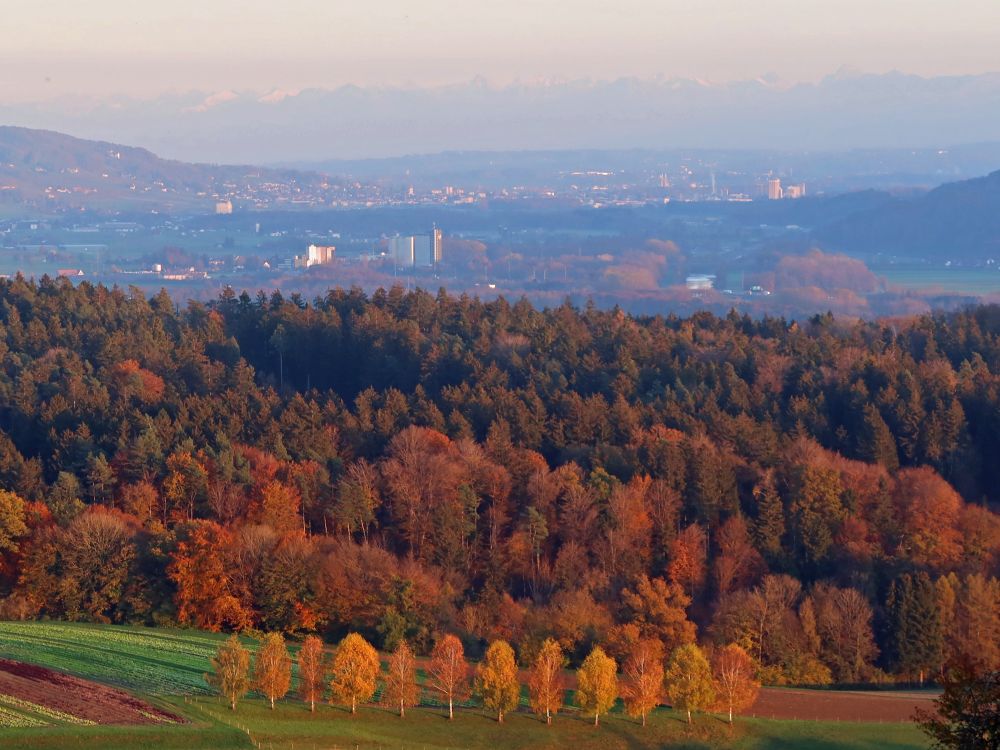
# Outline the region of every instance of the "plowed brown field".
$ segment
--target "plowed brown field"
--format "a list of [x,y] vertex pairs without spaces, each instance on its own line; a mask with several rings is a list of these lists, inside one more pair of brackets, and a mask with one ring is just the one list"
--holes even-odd
[[911,720],[916,709],[933,710],[934,694],[922,692],[882,691],[854,691],[780,688],[762,688],[754,705],[742,714],[765,718],[819,720],[836,720],[870,722],[906,722]]
[[182,718],[151,705],[117,689],[34,665],[0,659],[0,693],[99,724],[147,724],[184,722]]

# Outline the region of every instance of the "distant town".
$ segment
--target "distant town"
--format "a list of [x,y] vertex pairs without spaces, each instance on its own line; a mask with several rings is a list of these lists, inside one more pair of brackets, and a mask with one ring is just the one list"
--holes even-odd
[[[999,252],[986,252],[981,221],[961,221],[962,207],[934,209],[956,217],[944,254],[932,234],[891,229],[898,214],[908,227],[935,213],[920,206],[923,201],[953,201],[954,190],[934,191],[935,178],[926,171],[946,164],[947,152],[875,152],[821,155],[774,152],[633,151],[446,154],[330,165],[331,174],[289,168],[203,165],[162,160],[147,151],[21,128],[0,128],[0,276],[45,277],[167,291],[179,302],[213,299],[228,288],[255,293],[281,289],[308,301],[339,287],[447,290],[484,297],[528,298],[539,305],[594,302],[642,313],[704,309],[792,315],[821,308],[858,316],[920,312],[934,306],[956,306],[1000,294]],[[993,181],[959,183],[964,195],[990,194]]]

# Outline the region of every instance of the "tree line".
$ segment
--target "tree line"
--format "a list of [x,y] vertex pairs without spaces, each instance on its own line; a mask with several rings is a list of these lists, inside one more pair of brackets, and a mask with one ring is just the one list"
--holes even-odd
[[[404,718],[406,709],[420,704],[422,690],[427,701],[447,707],[449,721],[454,719],[456,703],[464,703],[474,696],[503,723],[505,715],[517,710],[521,702],[522,676],[513,647],[502,639],[488,644],[482,660],[472,670],[460,639],[449,633],[437,640],[424,667],[425,679],[419,683],[416,657],[406,641],[401,641],[389,656],[384,671],[377,650],[358,633],[348,633],[328,656],[321,638],[307,635],[297,652],[298,697],[314,710],[327,697],[331,704],[349,707],[352,714],[379,694],[379,702]],[[576,671],[573,701],[583,716],[593,716],[595,727],[620,698],[628,716],[640,719],[643,727],[653,709],[668,700],[675,710],[685,711],[689,725],[694,711],[717,710],[726,713],[731,724],[735,713],[752,705],[759,689],[752,657],[736,643],[712,651],[708,657],[695,643],[679,646],[665,663],[659,642],[645,641],[635,644],[622,667],[599,646],[594,646]],[[269,702],[271,709],[292,690],[293,659],[281,633],[265,634],[251,664],[251,654],[235,633],[219,647],[206,679],[234,709],[252,689]],[[557,640],[548,637],[528,661],[526,683],[531,711],[549,724],[567,704],[567,660]]]
[[487,302],[428,292],[333,290],[319,299],[225,292],[213,304],[178,307],[165,292],[147,299],[138,290],[15,278],[0,283],[0,615],[189,626],[234,632],[250,628],[337,640],[353,631],[390,653],[401,641],[426,656],[442,633],[455,633],[476,659],[497,639],[530,654],[552,637],[575,667],[598,645],[622,665],[637,642],[658,641],[665,655],[688,643],[720,648],[735,642],[753,658],[759,678],[768,683],[847,683],[935,677],[947,661],[967,655],[985,670],[1000,665],[1000,521],[993,510],[1000,481],[1000,308],[985,305],[955,314],[849,323],[824,314],[805,321],[713,315],[636,317],[593,307],[537,310],[524,300]]

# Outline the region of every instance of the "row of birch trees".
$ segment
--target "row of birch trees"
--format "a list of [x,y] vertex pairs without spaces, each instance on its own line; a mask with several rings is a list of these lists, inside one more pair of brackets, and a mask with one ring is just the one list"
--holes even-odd
[[[593,717],[595,726],[620,698],[628,715],[646,724],[647,715],[664,702],[685,713],[690,724],[693,712],[712,710],[727,712],[731,724],[734,714],[754,703],[759,687],[752,658],[736,643],[707,654],[695,643],[677,647],[665,662],[658,641],[641,641],[635,644],[622,667],[598,645],[592,650],[577,670],[573,701],[584,715]],[[297,652],[298,696],[315,711],[316,704],[325,700],[357,712],[357,706],[373,702],[381,684],[379,702],[405,717],[406,710],[422,701],[415,656],[404,640],[389,656],[384,672],[377,650],[358,633],[348,634],[329,654],[319,637],[308,636]],[[522,691],[522,677],[513,648],[504,640],[493,641],[474,670],[466,659],[462,642],[454,634],[439,638],[424,668],[423,690],[426,702],[448,707],[448,717],[453,720],[456,707],[474,696],[503,723],[505,715],[519,708]],[[205,679],[224,696],[233,711],[251,689],[269,701],[271,709],[292,690],[292,658],[281,633],[267,633],[251,664],[251,654],[235,634],[220,646]],[[551,725],[554,716],[567,705],[567,660],[557,640],[545,639],[526,674],[530,709]]]

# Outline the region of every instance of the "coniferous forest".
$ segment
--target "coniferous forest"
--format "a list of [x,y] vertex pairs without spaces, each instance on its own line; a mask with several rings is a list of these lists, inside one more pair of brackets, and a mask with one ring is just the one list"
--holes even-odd
[[312,633],[334,640],[354,631],[390,651],[403,641],[426,655],[442,633],[456,633],[473,656],[496,638],[511,642],[523,663],[551,636],[578,665],[596,643],[618,659],[640,642],[657,641],[667,654],[685,643],[739,644],[758,662],[762,679],[775,685],[923,680],[955,656],[992,670],[1000,667],[1000,535],[1000,454],[1000,307],[980,307],[945,315],[860,322],[823,315],[800,321],[740,316],[644,317],[567,305],[542,311],[523,300],[490,302],[427,292],[335,290],[316,300],[226,291],[213,303],[178,307],[165,291],[149,299],[139,291],[18,278],[0,281],[0,616]]

